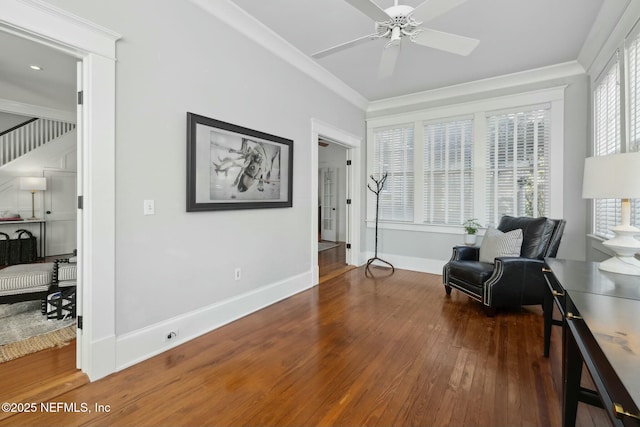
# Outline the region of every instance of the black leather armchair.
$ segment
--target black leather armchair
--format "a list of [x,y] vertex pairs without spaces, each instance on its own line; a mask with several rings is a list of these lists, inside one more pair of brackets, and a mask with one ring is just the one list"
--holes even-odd
[[556,257],[566,222],[565,220],[555,220],[542,217],[536,218],[503,216],[497,229],[506,232],[518,229],[523,230],[523,241],[519,257],[495,257],[494,264],[479,261],[479,247],[459,246],[454,247],[451,259],[443,268],[443,281],[447,295],[451,295],[451,289],[455,288],[483,304],[489,315],[493,315],[496,308],[539,304],[543,303],[545,283],[542,271],[545,257]]

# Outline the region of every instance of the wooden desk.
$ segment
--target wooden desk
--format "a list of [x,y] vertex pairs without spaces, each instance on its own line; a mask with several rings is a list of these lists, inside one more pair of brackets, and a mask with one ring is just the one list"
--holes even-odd
[[[563,426],[575,426],[578,401],[605,408],[614,426],[640,426],[640,322],[640,276],[631,276],[603,272],[598,269],[598,263],[593,263],[555,259],[546,259],[549,269],[544,272],[549,288],[544,302],[545,318],[545,355],[548,351],[551,325],[555,322],[563,325]],[[588,390],[580,387],[583,361],[594,382],[596,390]],[[554,302],[563,317],[562,321],[552,321],[552,310]],[[624,415],[623,411],[632,415]]]

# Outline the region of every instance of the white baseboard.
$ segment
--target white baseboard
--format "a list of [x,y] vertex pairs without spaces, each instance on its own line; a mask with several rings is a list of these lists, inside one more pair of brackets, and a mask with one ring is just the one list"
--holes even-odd
[[[391,263],[395,268],[427,273],[441,275],[443,267],[449,260],[439,260],[414,257],[391,254],[380,254],[379,252],[378,257]],[[374,256],[374,252],[368,252],[366,255],[368,260]],[[378,264],[385,267],[385,263],[379,263],[373,262],[374,265]]]
[[[116,346],[116,370],[121,370],[145,360],[263,308],[312,287],[312,270],[274,284],[269,285],[256,290],[167,320],[117,337]],[[169,331],[175,331],[178,335],[167,342],[166,336]]]

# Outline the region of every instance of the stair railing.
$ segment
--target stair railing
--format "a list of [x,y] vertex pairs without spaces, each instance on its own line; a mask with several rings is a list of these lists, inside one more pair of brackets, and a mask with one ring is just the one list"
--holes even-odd
[[8,130],[0,134],[0,166],[4,165],[37,148],[67,133],[75,128],[75,124],[71,123],[54,120],[39,118],[40,119],[31,120],[17,127]]

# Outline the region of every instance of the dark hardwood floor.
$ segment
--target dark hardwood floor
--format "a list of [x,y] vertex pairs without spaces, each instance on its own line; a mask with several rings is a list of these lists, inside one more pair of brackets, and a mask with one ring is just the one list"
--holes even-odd
[[334,278],[356,267],[347,265],[346,260],[346,246],[345,242],[337,242],[338,246],[337,247],[318,252],[319,280],[319,284]]
[[[78,372],[70,373],[67,390],[38,383],[38,371],[55,370],[50,364],[39,369],[36,353],[28,364],[12,363],[0,365],[0,393],[3,401],[87,403],[92,412],[2,414],[1,425],[225,426],[229,425],[268,426],[413,426],[558,426],[562,423],[559,390],[560,331],[554,327],[551,359],[543,358],[542,317],[539,307],[499,312],[493,319],[485,316],[481,306],[458,292],[446,297],[440,276],[400,270],[389,276],[388,271],[372,267],[372,276],[366,278],[364,268],[357,268],[157,356],[94,383],[81,384]],[[607,420],[580,405],[578,423],[582,426],[600,425]],[[96,412],[94,404],[109,405],[109,412]],[[59,357],[72,357],[67,348],[61,348]],[[31,395],[27,382],[37,390]]]

